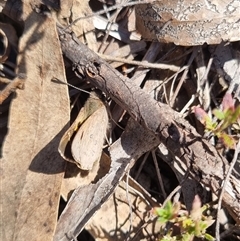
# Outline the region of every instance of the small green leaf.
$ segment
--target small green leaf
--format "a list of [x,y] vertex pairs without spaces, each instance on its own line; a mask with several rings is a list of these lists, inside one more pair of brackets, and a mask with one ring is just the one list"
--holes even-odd
[[231,109],[226,110],[225,114],[225,118],[223,119],[223,123],[221,123],[221,124],[218,128],[219,131],[222,131],[231,125],[237,122],[237,121],[240,117],[240,106],[238,106],[234,111]]
[[210,241],[214,241],[215,239],[215,238],[211,236],[212,235],[206,233],[204,236],[206,240]]
[[160,223],[165,223],[169,221],[170,221],[173,216],[173,206],[171,202],[169,202],[171,201],[167,202],[165,206],[162,208],[156,208],[155,211],[157,215],[158,217],[159,215],[158,221],[162,222]]
[[224,132],[222,132],[219,138],[220,138],[220,139],[223,143],[225,147],[232,149],[235,149],[236,144],[234,139],[233,137],[229,135]]
[[235,116],[233,111],[230,109],[229,109],[225,112],[225,116],[222,122],[218,125],[217,130],[219,132],[221,132],[227,128],[232,124],[235,122],[236,122],[236,116]]
[[183,233],[181,240],[182,241],[189,241],[193,240],[193,238],[194,236],[188,233],[184,234]]
[[223,111],[218,109],[214,109],[213,112],[213,113],[219,120],[223,120],[225,117],[225,112],[223,112]]
[[231,124],[238,122],[237,121],[240,117],[240,106],[238,106],[232,114],[231,117]]
[[189,227],[193,227],[194,225],[194,223],[192,219],[188,218],[184,220],[183,219],[182,226],[184,229],[189,229]]
[[208,226],[208,223],[204,221],[199,221],[199,228],[201,231],[201,233],[204,233],[206,230]]
[[173,241],[177,240],[176,237],[167,236],[163,236],[165,237],[161,238],[161,241]]
[[206,131],[214,131],[216,129],[217,125],[217,123],[216,122],[212,122],[212,121],[209,117],[207,118],[206,119],[205,125]]

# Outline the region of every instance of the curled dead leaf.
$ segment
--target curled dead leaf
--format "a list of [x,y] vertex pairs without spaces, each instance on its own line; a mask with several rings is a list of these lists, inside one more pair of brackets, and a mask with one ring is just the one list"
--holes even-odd
[[93,113],[82,125],[76,134],[73,140],[71,147],[71,151],[74,159],[79,167],[83,170],[91,170],[95,162],[99,160],[101,156],[103,146],[107,128],[108,124],[108,114],[106,108],[103,104],[100,108]]
[[[58,150],[63,158],[68,161],[75,163],[80,169],[85,170],[91,170],[95,162],[99,160],[101,156],[107,128],[108,124],[108,115],[107,110],[103,101],[99,97],[97,93],[93,92],[88,99],[84,106],[79,113],[75,121],[63,136],[60,142]],[[67,153],[67,146],[69,143],[71,146],[71,153]]]

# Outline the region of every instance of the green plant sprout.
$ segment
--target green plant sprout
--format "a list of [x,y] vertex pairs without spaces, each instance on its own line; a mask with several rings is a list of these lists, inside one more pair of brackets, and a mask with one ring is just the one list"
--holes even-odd
[[[192,206],[192,210],[189,212],[180,209],[181,206],[179,202],[174,204],[173,205],[171,201],[167,202],[165,206],[161,208],[154,208],[154,212],[158,217],[158,221],[165,225],[169,223],[173,225],[173,229],[169,229],[167,233],[161,236],[160,241],[192,241],[195,237],[204,239],[209,241],[213,241],[215,240],[210,234],[206,233],[206,229],[210,226],[216,221],[209,217],[204,217],[203,212],[208,208],[205,206],[201,207],[201,202],[199,196],[196,195],[193,202]],[[174,227],[179,229],[178,230],[177,234],[173,234]]]
[[236,142],[233,135],[231,135],[227,134],[225,130],[229,127],[239,122],[240,116],[240,106],[235,107],[233,98],[232,97],[230,93],[226,93],[222,101],[222,109],[214,109],[213,112],[214,116],[218,119],[214,122],[208,115],[201,107],[197,106],[192,107],[192,111],[193,111],[196,117],[205,127],[205,131],[207,132],[211,132],[222,141],[223,145],[228,148],[233,149],[235,149],[236,143]]

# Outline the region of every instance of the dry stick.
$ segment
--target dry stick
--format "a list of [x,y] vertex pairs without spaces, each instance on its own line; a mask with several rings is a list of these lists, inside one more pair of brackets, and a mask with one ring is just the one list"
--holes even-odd
[[188,68],[186,68],[181,78],[177,87],[173,96],[170,101],[170,106],[172,107],[177,96],[179,92],[184,80],[185,80],[187,74],[190,66],[194,59],[197,54],[199,47],[195,47],[195,49],[194,49],[192,54],[187,64]]
[[[112,26],[116,21],[117,18],[121,10],[120,8],[118,9],[117,9],[111,17],[112,18],[108,18],[108,23],[106,27],[105,34],[98,51],[100,53],[105,53],[109,47],[111,43],[113,43],[115,40],[113,37],[110,41],[110,42],[107,47],[103,50],[104,44],[109,36]],[[122,0],[121,4],[125,4],[128,0]],[[104,9],[107,10],[107,9],[108,8]]]
[[170,201],[175,194],[179,193],[181,189],[183,184],[189,176],[189,171],[187,171],[182,180],[180,184],[175,188],[174,189],[167,197],[164,201],[164,203],[162,205],[163,209],[169,200]]
[[239,234],[239,227],[237,226],[230,226],[229,228],[222,232],[220,236],[221,240],[222,240],[228,237],[233,234],[235,233],[233,232],[238,232]]
[[[196,65],[196,71],[195,69],[196,75],[197,93],[199,93],[199,96],[202,97],[204,96],[203,89],[205,88],[201,85],[201,81],[205,75],[206,77],[208,76],[204,74],[206,73],[206,68],[203,55],[203,51],[201,50],[199,50],[199,54],[197,55],[195,59]],[[204,107],[207,105],[203,105],[204,101],[203,102],[201,98],[199,98],[199,102],[203,107],[204,110],[208,109]]]
[[143,160],[142,160],[139,168],[138,169],[134,179],[137,181],[141,171],[142,171],[143,167],[144,166],[146,162],[150,152],[146,152],[148,153],[145,153]]
[[145,61],[143,61],[129,60],[124,58],[114,57],[107,55],[102,54],[98,54],[100,57],[108,61],[112,61],[125,63],[133,65],[135,65],[148,68],[161,69],[168,69],[174,72],[176,72],[180,70],[180,67],[174,65],[158,63],[149,63]]
[[231,164],[228,170],[226,177],[223,181],[223,185],[219,198],[217,209],[216,229],[215,233],[215,237],[217,241],[220,241],[220,232],[219,234],[220,228],[220,217],[219,219],[220,213],[224,193],[226,190],[227,184],[229,181],[230,176],[235,165],[237,161],[238,155],[240,151],[240,140],[238,140],[238,141]]
[[188,102],[187,102],[180,112],[182,115],[182,117],[185,117],[189,114],[184,112],[189,111],[189,108],[192,104],[198,95],[194,95],[196,94],[192,95]]
[[0,90],[0,105],[8,98],[10,94],[16,90],[18,88],[23,88],[24,83],[24,79],[18,78],[15,79],[8,84],[1,92]]
[[[172,58],[169,60],[165,61],[166,63],[169,62],[175,62],[181,59],[185,56],[190,54],[192,51],[193,53],[194,47],[191,48],[187,50],[182,54],[176,57]],[[166,57],[172,53],[176,48],[178,46],[176,46],[171,49],[158,60],[157,59],[156,63],[159,63],[166,59]]]
[[158,88],[160,88],[162,85],[164,89],[164,93],[166,96],[166,91],[167,93],[165,86],[165,84],[172,79],[173,79],[174,82],[176,77],[177,79],[178,74],[182,72],[183,71],[189,67],[186,65],[184,66],[179,69],[179,71],[178,71],[172,75],[167,79],[162,82],[162,83],[155,87],[155,89]]
[[[198,67],[200,72],[202,68],[203,65],[204,67],[204,71],[202,77],[198,76],[197,81],[197,87],[198,99],[200,104],[204,110],[208,110],[208,114],[210,114],[212,118],[212,113],[209,109],[211,100],[210,95],[209,83],[208,78],[209,72],[212,65],[213,59],[212,57],[210,58],[206,67],[205,68],[203,53],[202,55],[202,50],[200,56],[200,57],[197,62]],[[211,143],[214,144],[214,138],[211,138]]]
[[[105,34],[102,41],[101,42],[99,49],[98,47],[98,52],[101,53],[105,52],[106,51],[106,47],[105,50],[103,50],[104,46],[105,42],[106,44],[107,39],[109,36],[110,31],[113,23],[113,21],[110,22],[109,21],[106,27],[104,33],[105,31]],[[114,42],[114,38],[112,38],[110,43],[108,44],[112,43],[113,40]]]
[[[171,86],[169,96],[169,98],[167,98],[166,86],[165,89],[165,95],[166,103],[171,107],[172,107],[171,102],[174,103],[176,95],[175,97],[174,93],[172,96],[172,94],[174,90],[175,83],[177,79],[178,75],[175,75],[173,78],[172,83],[171,81]],[[184,77],[182,76],[178,85],[177,88],[179,91],[180,87],[179,89],[178,87],[182,85],[183,81],[181,81],[183,78]],[[190,67],[187,67],[187,73],[189,68]],[[186,69],[183,73],[184,76],[184,73],[186,73]],[[177,89],[176,91],[178,92]],[[185,80],[185,77],[184,78]]]
[[154,163],[156,170],[157,175],[160,187],[161,190],[164,198],[165,200],[167,197],[167,195],[165,191],[164,185],[162,180],[161,175],[158,164],[155,152],[155,150],[153,150],[151,151]]
[[129,195],[129,174],[130,170],[128,170],[126,174],[126,196],[127,202],[129,206],[130,220],[129,219],[130,223],[128,232],[128,236],[127,240],[129,240],[130,235],[133,225],[133,217],[132,206],[131,199]]
[[[124,109],[126,109],[131,116],[144,127],[153,133],[168,149],[173,155],[178,157],[189,169],[191,175],[202,184],[208,186],[214,194],[218,194],[221,187],[221,183],[229,167],[227,160],[219,154],[216,150],[207,140],[203,139],[189,123],[180,116],[180,114],[173,110],[167,105],[152,99],[149,95],[112,67],[78,40],[73,33],[68,33],[62,29],[58,28],[59,35],[61,43],[62,51],[67,58],[73,62],[73,70],[77,76],[85,76],[95,86],[111,97],[112,99]],[[235,176],[231,175],[230,178],[231,190],[226,190],[223,196],[224,204],[236,222],[240,223],[240,211],[239,182]]]
[[[100,46],[98,52],[100,53],[104,52],[103,51],[104,44],[109,36],[109,33],[112,27],[112,25],[115,21],[120,11],[120,9],[118,9],[113,15],[109,20],[108,18],[108,22],[105,30],[105,34]],[[104,10],[108,10],[106,9],[108,8],[104,9]],[[113,38],[112,41],[114,41]],[[106,52],[106,49],[105,50]]]
[[[207,80],[207,75],[208,77],[213,61],[213,57],[210,57],[210,58],[208,62],[206,70],[202,79],[200,80],[201,86],[203,86]],[[199,85],[198,86],[199,88]]]

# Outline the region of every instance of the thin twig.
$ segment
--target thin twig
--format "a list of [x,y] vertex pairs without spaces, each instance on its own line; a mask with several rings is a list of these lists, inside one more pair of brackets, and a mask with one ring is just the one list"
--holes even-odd
[[130,224],[128,233],[128,237],[127,240],[129,240],[130,234],[133,226],[133,222],[132,218],[133,220],[132,205],[131,200],[129,194],[129,171],[131,170],[128,170],[126,174],[126,196],[129,208],[130,220],[129,218]]
[[146,68],[161,69],[167,69],[176,72],[180,70],[181,68],[177,66],[173,65],[158,63],[150,63],[142,61],[129,60],[124,58],[113,57],[108,55],[97,54],[100,56],[100,57],[108,61],[112,61],[125,63],[133,65],[141,66]]
[[185,182],[189,175],[189,169],[184,176],[181,182],[168,196],[164,201],[162,205],[163,208],[169,200],[170,201],[175,194],[180,191],[184,182]]
[[155,150],[153,150],[151,151],[153,159],[156,169],[158,179],[160,186],[164,199],[168,198],[167,197],[167,194],[166,194],[163,182],[161,176],[159,168],[157,161],[156,154],[155,155]]
[[216,224],[215,237],[217,241],[220,241],[220,219],[219,219],[221,207],[223,196],[224,193],[227,186],[227,184],[229,180],[230,176],[235,165],[238,157],[238,155],[240,151],[240,138],[239,140],[236,147],[232,161],[227,173],[225,180],[223,180],[223,185],[219,198],[217,209],[217,215]]
[[144,156],[142,163],[141,161],[140,167],[139,167],[135,176],[135,180],[137,181],[141,171],[142,171],[143,167],[146,162],[150,152],[147,152]]
[[185,80],[186,77],[189,70],[189,68],[197,54],[198,51],[200,47],[196,47],[193,51],[193,52],[187,64],[188,68],[186,68],[180,80],[173,96],[170,101],[170,106],[172,107],[179,92],[184,80]]
[[140,4],[144,4],[149,2],[148,0],[145,0],[141,1],[137,1],[125,3],[118,4],[113,6],[106,9],[101,10],[89,15],[82,17],[80,17],[74,20],[71,24],[67,26],[64,30],[66,30],[76,23],[77,21],[85,19],[92,18],[92,17],[107,13],[109,12],[120,8],[132,6]]
[[178,71],[162,82],[162,83],[155,87],[155,89],[165,85],[166,84],[172,79],[173,79],[179,74],[183,71],[189,67],[186,65],[185,65],[178,70],[180,71]]
[[54,77],[50,80],[55,83],[67,85],[75,89],[88,94],[91,95],[91,92],[85,90],[77,87],[69,83],[63,81],[57,78]]
[[[116,22],[116,19],[120,11],[120,9],[119,9],[109,18],[108,19],[108,23],[105,30],[105,34],[100,46],[98,52],[101,53],[105,52],[106,50],[106,48],[104,52],[103,50],[104,44],[109,36],[110,31],[112,27],[112,24]],[[104,10],[107,10],[107,7],[105,7]],[[113,38],[111,41],[112,41],[115,39]]]
[[187,117],[185,116],[189,113],[184,113],[189,110],[189,108],[192,104],[198,95],[199,94],[194,94],[194,96],[193,94],[187,103],[182,109],[180,112],[181,115],[182,113],[182,117]]

